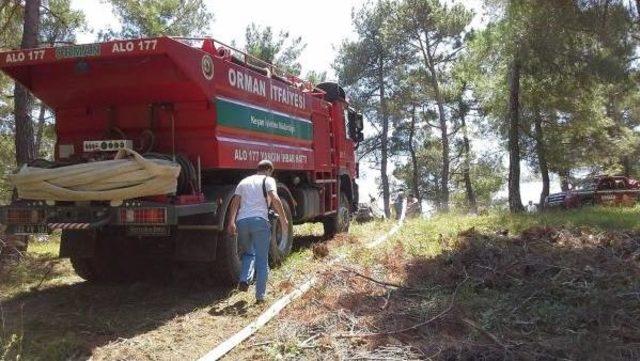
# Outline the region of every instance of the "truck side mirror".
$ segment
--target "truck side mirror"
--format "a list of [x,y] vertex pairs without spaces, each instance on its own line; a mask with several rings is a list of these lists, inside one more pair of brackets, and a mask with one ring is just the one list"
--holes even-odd
[[348,117],[348,123],[347,121],[348,130],[347,128],[348,134],[350,139],[357,141],[357,114],[351,109],[349,109],[347,113]]
[[362,142],[364,139],[363,128],[364,130],[363,115],[360,113],[356,113],[355,120],[356,126],[355,124],[356,130],[356,136],[354,139],[358,142]]
[[356,112],[349,108],[348,115],[348,126],[349,138],[357,142],[361,142],[364,138],[363,132],[363,118],[362,114]]

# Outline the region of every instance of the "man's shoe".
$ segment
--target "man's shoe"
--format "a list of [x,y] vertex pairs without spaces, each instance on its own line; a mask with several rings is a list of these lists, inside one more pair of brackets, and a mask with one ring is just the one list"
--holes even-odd
[[263,299],[256,299],[256,304],[261,304],[265,303],[265,300]]
[[242,281],[238,284],[238,287],[239,291],[246,292],[248,290],[249,286],[250,285],[246,282]]

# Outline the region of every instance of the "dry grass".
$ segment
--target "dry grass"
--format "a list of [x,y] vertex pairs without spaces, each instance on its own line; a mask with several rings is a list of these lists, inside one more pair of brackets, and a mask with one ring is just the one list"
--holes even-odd
[[[139,283],[124,285],[94,285],[84,282],[74,274],[69,261],[57,259],[59,243],[55,237],[51,242],[31,243],[25,258],[7,268],[0,278],[0,303],[2,318],[0,324],[0,360],[58,360],[81,359],[108,360],[115,359],[156,360],[195,359],[246,325],[269,305],[255,305],[252,287],[248,293],[239,293],[234,290],[187,283]],[[282,266],[270,272],[269,299],[275,299],[290,291],[307,277],[323,266],[328,258],[341,254],[360,240],[351,236],[339,236],[327,241],[323,239],[321,224],[296,226],[295,231],[296,237],[292,254]],[[326,249],[328,253],[324,259],[313,259],[313,246]],[[358,231],[363,237],[374,228]]]
[[597,209],[514,218],[497,215],[476,218],[464,217],[439,218],[435,222],[413,221],[380,250],[351,252],[348,268],[356,268],[357,274],[336,266],[333,271],[324,273],[322,285],[309,292],[302,301],[286,311],[279,324],[273,324],[249,342],[256,346],[234,352],[230,359],[389,359],[480,360],[636,360],[640,357],[640,235],[637,231],[639,210]]
[[[284,295],[312,274],[322,271],[320,285],[226,358],[231,359],[302,359],[313,360],[340,359],[536,360],[571,359],[638,359],[640,355],[640,225],[640,210],[596,209],[532,216],[439,217],[432,221],[412,220],[395,237],[377,249],[369,250],[359,245],[390,228],[393,222],[357,225],[351,234],[324,241],[318,224],[296,227],[296,244],[290,258],[270,275],[269,289],[271,300]],[[73,275],[67,261],[55,260],[55,243],[35,245],[23,262],[0,280],[3,316],[0,345],[8,345],[6,359],[57,360],[92,358],[96,360],[124,359],[147,360],[195,359],[253,320],[267,305],[255,306],[252,294],[188,284],[89,285]],[[327,269],[328,260],[345,254],[346,260]]]

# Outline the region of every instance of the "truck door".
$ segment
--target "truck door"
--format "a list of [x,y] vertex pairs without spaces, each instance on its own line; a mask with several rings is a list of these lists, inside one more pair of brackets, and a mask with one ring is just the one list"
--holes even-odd
[[621,178],[620,181],[621,188],[620,197],[620,204],[624,206],[633,206],[636,202],[637,191],[632,188],[628,178]]
[[337,142],[337,149],[339,160],[340,170],[349,174],[352,176],[355,175],[355,171],[354,140],[352,140],[348,130],[349,128],[349,118],[355,116],[355,111],[349,109],[346,103],[336,103],[338,110],[334,113],[336,121],[335,122]]

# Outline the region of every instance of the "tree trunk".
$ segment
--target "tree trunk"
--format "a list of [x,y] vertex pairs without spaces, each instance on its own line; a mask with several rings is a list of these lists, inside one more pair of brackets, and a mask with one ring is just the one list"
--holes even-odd
[[[31,108],[33,100],[31,95],[26,88],[16,82],[14,90],[14,103],[15,107],[14,111],[15,121],[15,137],[16,159],[18,166],[22,165],[35,157],[33,127],[31,115]],[[39,7],[40,9],[40,0],[26,0],[24,15],[24,25],[21,46],[21,48],[33,48],[37,46],[38,27],[40,20]]]
[[409,136],[409,150],[411,158],[412,166],[412,183],[413,194],[418,201],[418,208],[421,214],[422,210],[421,206],[422,202],[422,198],[420,190],[419,181],[419,171],[418,164],[414,142],[414,138],[416,122],[415,104],[412,108],[411,122],[411,126]]
[[631,177],[632,171],[633,166],[630,158],[628,155],[626,155],[621,158],[621,161],[620,161],[623,167],[623,172],[624,176],[629,177]]
[[41,103],[39,111],[38,124],[37,123],[35,142],[34,150],[36,158],[39,157],[42,141],[44,130],[46,112],[46,108],[44,104]]
[[519,101],[520,79],[520,63],[518,58],[516,57],[511,65],[509,83],[509,122],[508,143],[510,160],[509,165],[508,192],[509,207],[511,212],[515,213],[524,211],[521,199],[520,190],[520,160],[519,137]]
[[444,100],[439,87],[439,79],[433,56],[431,52],[428,34],[425,31],[425,40],[418,39],[421,47],[424,62],[431,75],[431,79],[438,110],[439,122],[439,127],[441,134],[441,144],[442,160],[440,186],[441,190],[440,211],[445,212],[449,212],[449,187],[448,189],[450,175],[449,142],[448,126],[444,106]]
[[459,101],[460,115],[461,126],[463,133],[463,147],[464,157],[463,176],[465,185],[467,201],[470,213],[477,213],[478,209],[475,194],[472,183],[470,174],[471,164],[470,141],[468,135],[468,131],[466,123],[466,109],[461,96]]
[[548,165],[546,157],[546,151],[545,147],[543,130],[542,125],[542,120],[540,112],[536,111],[534,122],[535,122],[535,139],[536,145],[535,145],[539,166],[539,170],[542,178],[542,182],[543,186],[540,196],[539,205],[539,209],[542,209],[544,206],[544,202],[546,198],[549,194],[550,188],[550,182]]
[[561,189],[564,193],[565,192],[569,190],[570,172],[569,170],[565,169],[558,171],[560,178],[561,185],[560,183]]
[[384,78],[384,60],[382,56],[380,56],[379,61],[378,75],[379,87],[379,92],[382,122],[381,156],[381,179],[383,195],[383,202],[385,215],[388,220],[391,217],[389,181],[387,173],[388,151],[388,142],[389,120],[386,98]]
[[440,124],[442,143],[442,157],[441,180],[441,196],[442,200],[441,209],[442,212],[449,212],[449,175],[450,171],[449,148],[448,129],[446,120],[444,116],[444,108],[442,103],[438,102],[438,106],[440,115]]

